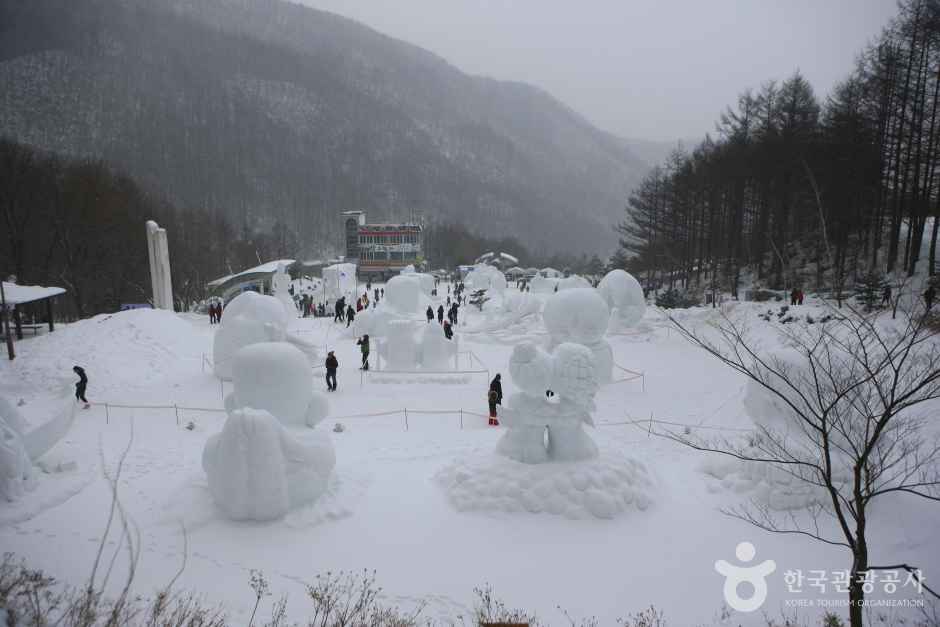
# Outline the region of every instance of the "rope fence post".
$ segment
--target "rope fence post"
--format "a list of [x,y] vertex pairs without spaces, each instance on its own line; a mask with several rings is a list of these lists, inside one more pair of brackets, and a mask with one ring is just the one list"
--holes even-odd
[[462,431],[464,427],[463,414],[463,410],[464,409],[460,408],[459,413],[459,420],[460,428]]
[[181,425],[180,424],[179,410],[178,406],[174,403],[174,407],[176,422],[177,426]]
[[110,424],[109,406],[107,402],[103,405],[105,406],[106,416],[106,424]]
[[205,366],[206,358],[205,353],[203,353],[201,362],[202,372],[205,373]]
[[406,407],[404,410],[403,408],[405,427],[406,431],[410,430],[409,429],[408,415],[408,411]]

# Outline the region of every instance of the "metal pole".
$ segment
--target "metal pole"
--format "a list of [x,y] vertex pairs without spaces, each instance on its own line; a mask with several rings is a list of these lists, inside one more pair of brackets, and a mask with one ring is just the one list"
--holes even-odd
[[0,279],[0,311],[2,311],[5,336],[9,360],[14,360],[15,354],[12,335],[11,334],[9,324],[9,320],[5,297],[5,291],[3,287],[3,281]]

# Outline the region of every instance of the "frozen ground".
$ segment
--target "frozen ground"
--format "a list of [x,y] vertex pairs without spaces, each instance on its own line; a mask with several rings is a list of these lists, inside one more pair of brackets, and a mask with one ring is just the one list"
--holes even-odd
[[[110,498],[101,463],[113,471],[122,450],[132,441],[120,482],[120,499],[139,528],[142,548],[136,591],[146,595],[171,580],[183,558],[183,526],[187,530],[189,553],[179,587],[196,589],[213,602],[223,602],[235,623],[245,622],[254,599],[248,586],[250,569],[264,570],[276,595],[289,594],[291,616],[301,618],[306,608],[302,584],[324,571],[375,569],[389,601],[407,607],[421,599],[429,602],[424,617],[445,620],[469,614],[474,588],[488,583],[513,606],[534,610],[550,624],[567,624],[557,605],[576,617],[596,616],[601,626],[652,604],[664,610],[670,625],[764,624],[759,613],[721,618],[723,578],[713,570],[716,559],[734,560],[735,545],[747,539],[757,546],[757,560],[774,559],[778,569],[769,577],[770,596],[762,611],[778,617],[788,599],[819,598],[807,588],[802,595],[788,593],[782,576],[787,569],[838,570],[850,565],[844,552],[799,537],[767,534],[720,514],[719,507],[740,502],[762,488],[716,471],[704,456],[648,434],[649,424],[623,424],[652,417],[708,429],[750,427],[742,405],[743,381],[671,332],[650,310],[635,334],[608,336],[617,365],[645,372],[645,391],[639,381],[603,385],[597,397],[596,429],[588,429],[603,453],[595,477],[630,476],[636,483],[611,520],[594,517],[587,506],[569,516],[506,505],[490,477],[455,493],[446,488],[457,473],[491,469],[494,447],[503,430],[486,427],[486,403],[486,374],[359,378],[357,346],[328,320],[294,320],[290,330],[339,356],[339,391],[330,395],[331,415],[317,427],[332,437],[338,463],[325,496],[275,523],[232,523],[214,508],[200,460],[207,437],[219,431],[226,414],[204,410],[127,408],[97,405],[80,414],[69,436],[45,456],[37,487],[15,503],[0,503],[0,551],[13,552],[64,581],[77,584],[87,577],[106,522]],[[0,393],[17,402],[28,421],[43,422],[78,362],[89,372],[89,400],[114,405],[174,405],[221,410],[223,390],[202,357],[211,354],[213,328],[204,317],[152,311],[135,311],[90,319],[18,344],[18,360],[0,365]],[[924,564],[928,583],[940,558],[940,508],[900,498],[873,512],[877,541],[871,560]],[[537,314],[513,320],[509,326],[468,335],[462,328],[482,328],[483,317],[464,306],[458,331],[461,351],[471,350],[494,373],[502,371],[506,397],[516,391],[506,365],[514,344],[548,340]],[[771,325],[756,315],[778,305],[743,305],[754,319],[753,328],[770,338]],[[683,314],[694,324],[704,324],[715,312],[704,308]],[[526,481],[506,465],[500,469],[510,487]],[[321,369],[311,371],[311,385],[325,390]],[[577,485],[569,481],[560,492],[576,495]],[[649,472],[634,474],[631,459]],[[331,432],[336,421],[346,426],[342,433]],[[385,412],[392,415],[345,418]],[[818,609],[799,612],[810,618]]]

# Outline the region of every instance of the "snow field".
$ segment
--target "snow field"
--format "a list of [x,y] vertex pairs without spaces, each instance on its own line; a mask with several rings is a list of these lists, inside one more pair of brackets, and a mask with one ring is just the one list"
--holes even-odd
[[[771,617],[785,608],[784,570],[846,568],[844,551],[795,537],[767,534],[717,511],[757,496],[772,482],[737,481],[745,471],[649,434],[659,423],[644,424],[650,417],[734,437],[753,424],[744,406],[744,381],[672,333],[649,310],[635,334],[606,336],[617,364],[646,372],[646,391],[636,382],[602,386],[595,397],[594,428],[586,428],[602,454],[567,473],[557,464],[522,465],[494,454],[504,430],[486,427],[486,400],[486,376],[473,374],[446,386],[420,375],[369,375],[360,384],[358,346],[330,321],[307,319],[290,322],[290,329],[323,350],[335,350],[340,363],[338,392],[329,395],[330,413],[312,433],[332,440],[337,463],[321,497],[270,522],[231,522],[213,502],[201,457],[208,437],[224,430],[225,412],[182,411],[179,427],[172,410],[110,408],[109,423],[101,405],[80,413],[69,435],[42,458],[52,466],[75,462],[74,470],[39,474],[37,487],[15,503],[0,505],[0,551],[12,551],[67,583],[84,582],[102,537],[111,495],[101,465],[113,472],[122,451],[131,443],[119,484],[121,503],[140,530],[142,558],[135,589],[145,595],[170,581],[183,559],[183,524],[189,549],[186,567],[178,585],[225,604],[232,622],[246,621],[254,601],[247,584],[251,568],[264,571],[276,596],[288,593],[290,618],[304,618],[303,582],[326,570],[375,569],[388,601],[406,608],[427,600],[426,618],[445,620],[469,612],[473,588],[488,582],[509,604],[534,610],[551,624],[565,624],[555,605],[578,617],[596,616],[603,626],[651,604],[665,610],[670,625],[763,624],[762,617],[736,614],[726,624],[720,620],[722,578],[714,572],[715,559],[732,559],[736,544],[746,539],[758,546],[757,558],[777,561],[765,610]],[[151,312],[118,313],[105,323],[92,319],[20,343],[18,361],[0,366],[0,394],[26,402],[19,410],[30,425],[42,422],[52,401],[46,382],[71,383],[70,366],[81,362],[90,373],[89,399],[134,405],[174,405],[223,409],[219,382],[200,365],[216,331],[204,318]],[[936,509],[903,498],[874,513],[869,523],[882,540],[872,559],[938,563],[940,550],[932,532],[940,522]],[[491,332],[465,333],[484,324],[487,316],[466,307],[456,330],[462,349],[473,350],[494,373],[502,372],[505,397],[519,392],[507,368],[511,351],[522,341],[545,345],[549,337],[536,314]],[[771,325],[756,318],[773,303],[741,306],[768,345]],[[685,320],[706,325],[715,311],[703,308],[680,313]],[[322,370],[311,369],[306,380],[314,391],[325,391]],[[356,418],[333,418],[405,410],[410,410],[406,432],[402,414]],[[126,567],[120,553],[111,584],[119,588]],[[104,539],[106,551],[119,550],[117,535]],[[462,430],[455,409],[466,409]],[[346,427],[342,433],[331,432],[335,421]]]

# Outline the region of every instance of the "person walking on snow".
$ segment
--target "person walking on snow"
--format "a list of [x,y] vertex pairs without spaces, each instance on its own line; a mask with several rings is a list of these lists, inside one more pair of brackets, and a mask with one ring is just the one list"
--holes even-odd
[[432,322],[434,318],[434,312],[431,306],[429,305],[426,311],[426,315],[427,321],[428,324]]
[[490,384],[488,392],[489,416],[489,426],[499,426],[499,422],[497,418],[497,405],[501,404],[502,395],[501,380],[501,376],[498,372],[497,374]]
[[890,305],[892,290],[890,285],[886,285],[883,290],[881,305]]
[[329,351],[325,362],[326,372],[326,380],[328,388],[328,391],[336,391],[337,385],[336,374],[338,367],[338,361],[333,351]]
[[347,309],[346,313],[347,327],[348,328],[354,320],[356,313],[351,304]]
[[501,383],[501,374],[497,373],[492,381],[491,381],[489,389],[495,391],[497,396],[496,400],[496,404],[500,406],[503,397],[503,393]]
[[369,342],[369,335],[367,334],[358,339],[357,343],[360,347],[362,358],[362,363],[361,370],[369,370],[369,364],[368,362],[370,349]]
[[452,340],[453,336],[453,332],[452,327],[449,321],[443,321],[443,331],[446,339]]
[[437,311],[437,316],[438,322],[439,324],[443,324],[444,314],[444,309],[443,305],[439,305],[439,307]]
[[932,308],[934,299],[936,295],[936,290],[934,286],[930,285],[924,293],[923,296],[925,301],[926,311],[929,314]]
[[76,390],[75,395],[77,400],[84,403],[84,409],[90,408],[90,404],[87,400],[85,394],[88,382],[88,378],[85,371],[82,367],[75,365],[72,370],[79,376],[79,381],[75,383]]

